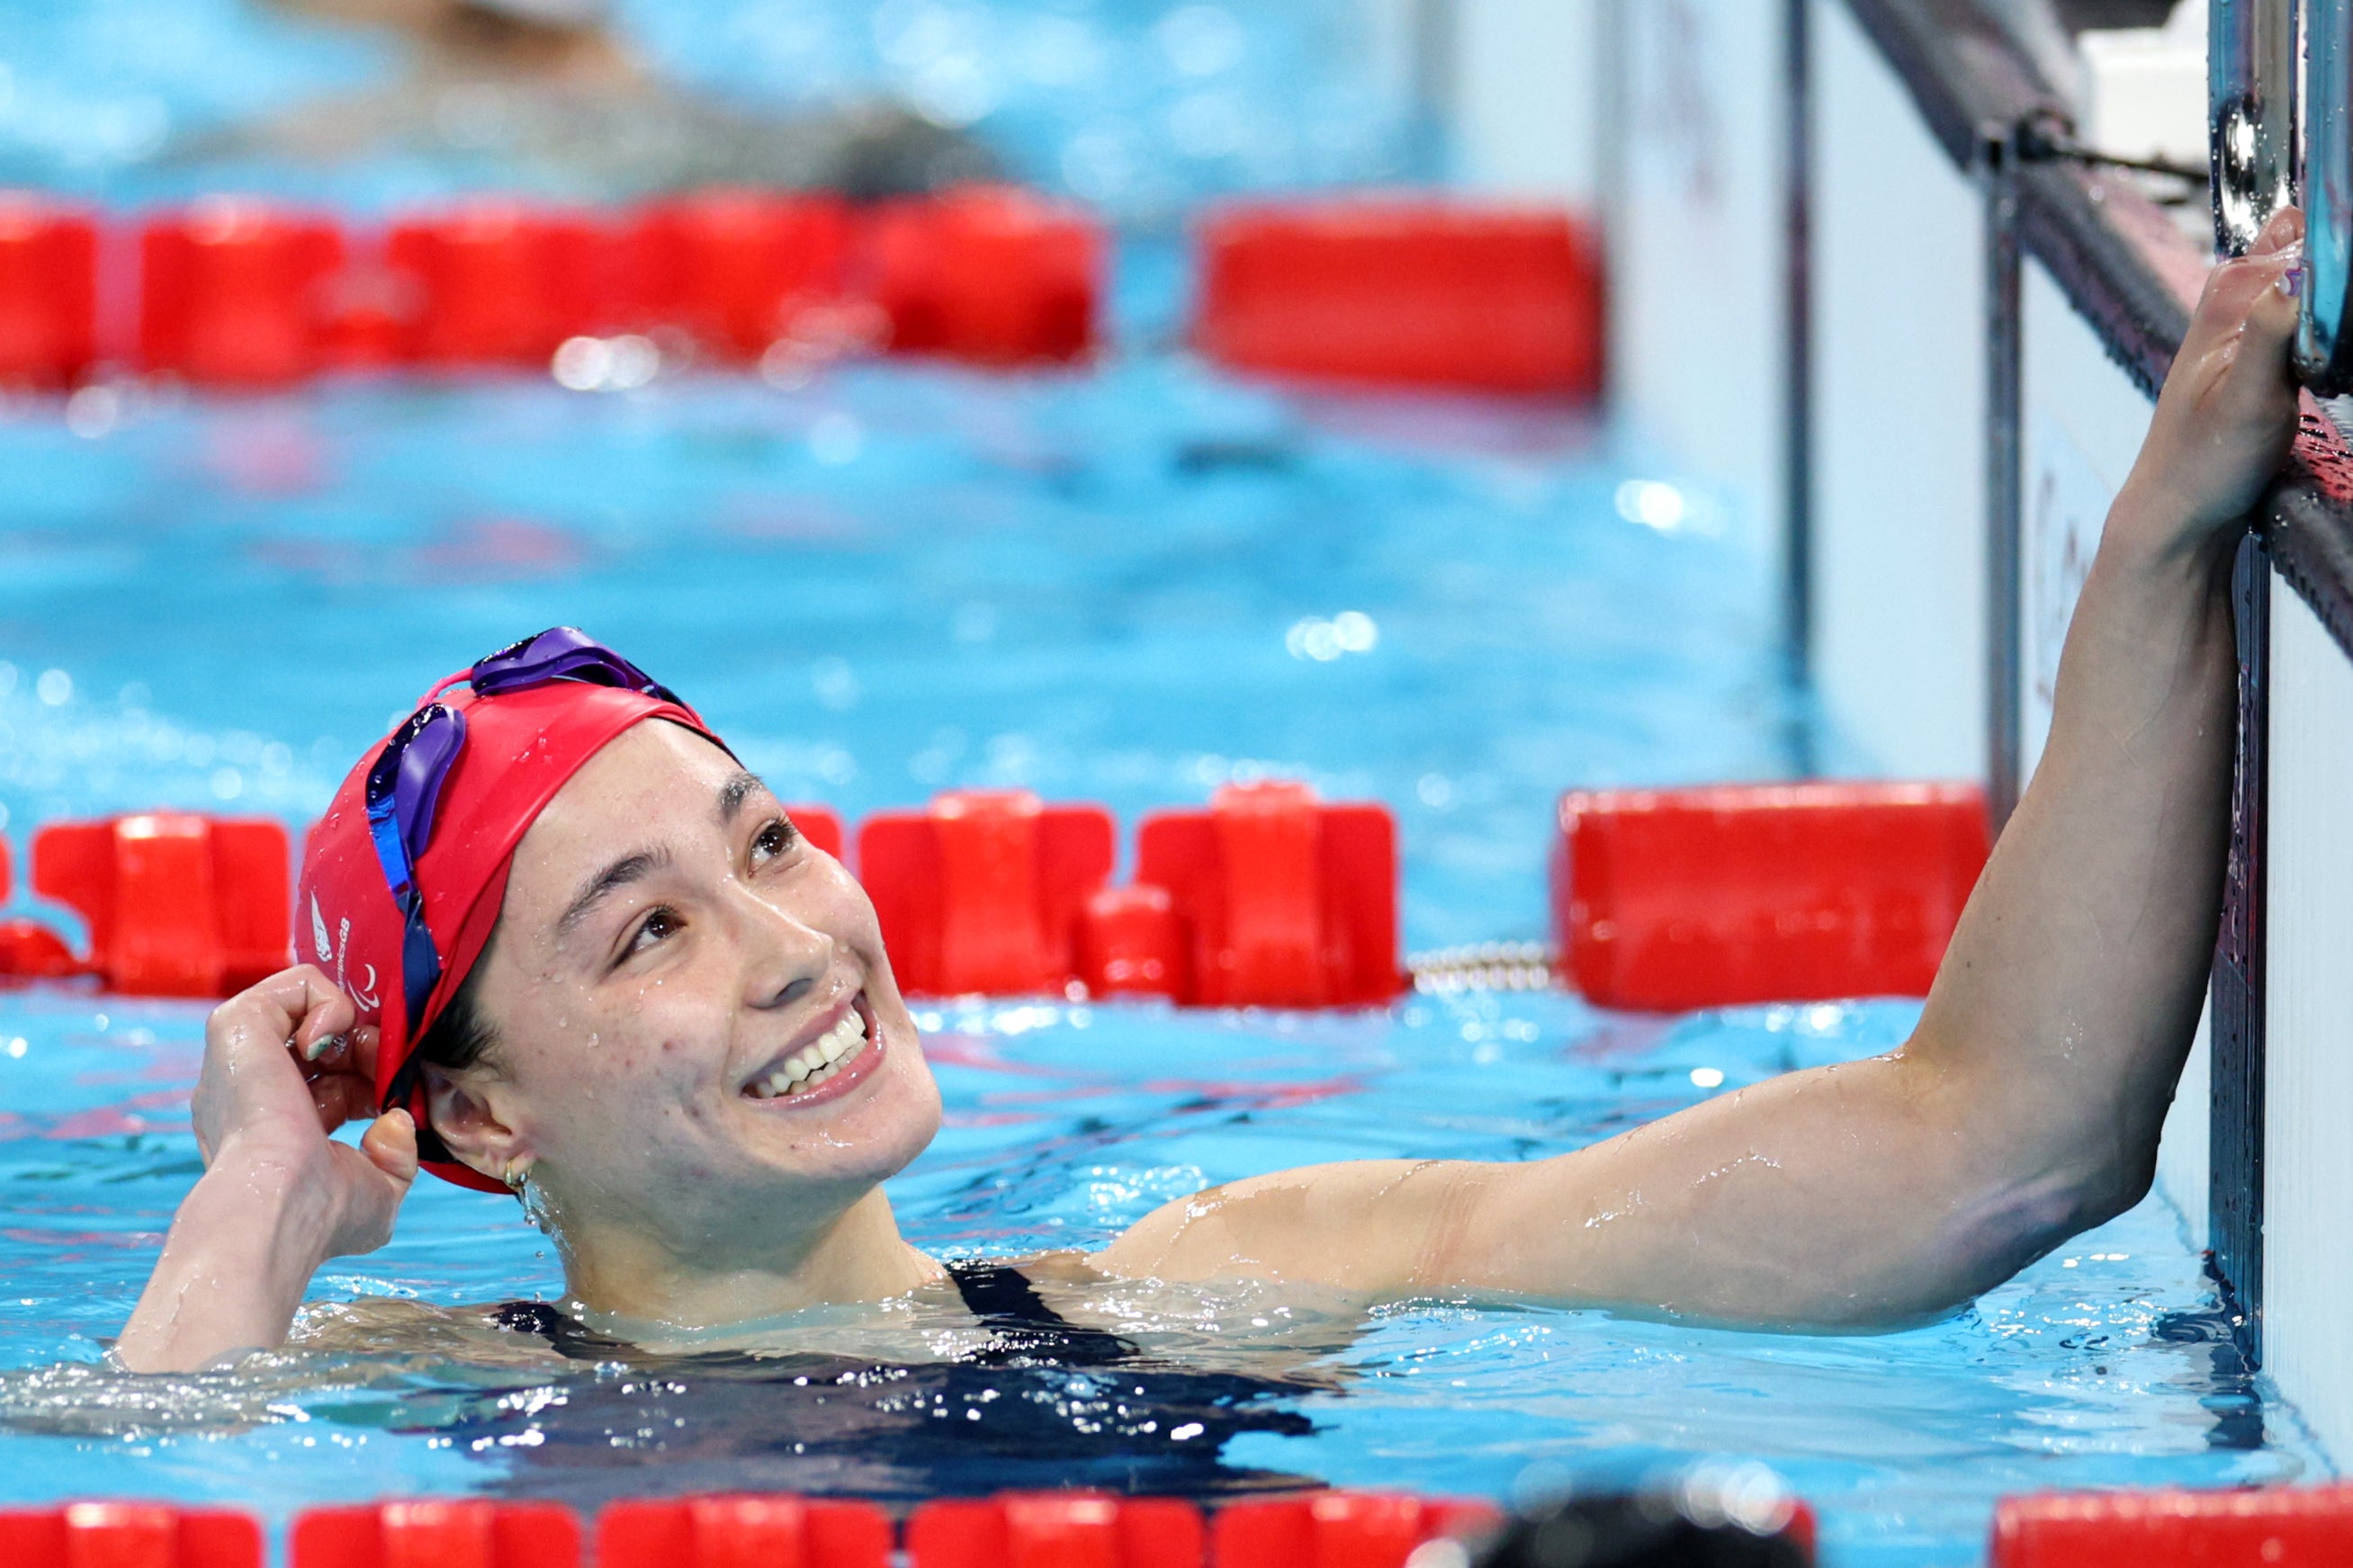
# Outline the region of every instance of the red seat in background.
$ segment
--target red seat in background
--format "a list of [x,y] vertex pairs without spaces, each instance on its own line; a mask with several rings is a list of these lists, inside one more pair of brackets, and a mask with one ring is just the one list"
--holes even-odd
[[37,892],[74,908],[89,924],[92,942],[89,963],[111,991],[136,995],[211,997],[228,994],[284,968],[290,963],[290,841],[276,820],[213,818],[181,813],[151,813],[98,821],[45,825],[33,837],[31,881]]
[[652,204],[639,214],[631,238],[639,313],[648,322],[684,331],[706,350],[737,361],[757,361],[773,343],[790,335],[811,310],[839,301],[844,293],[852,224],[847,204],[833,196],[754,190],[715,190]]
[[69,385],[84,375],[96,355],[97,223],[90,212],[27,194],[0,194],[0,384],[47,388]]
[[1476,1500],[1425,1498],[1398,1493],[1335,1491],[1310,1496],[1230,1503],[1219,1510],[1211,1523],[1212,1568],[1402,1568],[1416,1548],[1440,1536],[1478,1536],[1501,1525],[1504,1515],[1492,1504]]
[[924,812],[878,812],[860,824],[857,872],[873,903],[899,986],[905,993],[1012,994],[1062,990],[1075,973],[1074,939],[1080,911],[1113,868],[1115,828],[1108,810],[1091,805],[1046,805],[1026,791],[959,791],[940,795]]
[[1303,784],[1270,783],[1221,787],[1206,810],[1160,812],[1144,817],[1137,830],[1136,884],[1165,889],[1187,940],[1186,987],[1177,999],[1203,1005],[1341,1006],[1385,1004],[1405,986],[1398,954],[1397,863],[1394,820],[1386,807],[1374,804],[1324,804]]
[[2339,1568],[2353,1561],[2353,1486],[2334,1486],[2216,1491],[2158,1490],[2008,1498],[1998,1506],[1992,1534],[1990,1568],[2221,1568],[2231,1563],[2261,1568]]
[[1358,197],[1321,202],[1237,205],[1211,215],[1202,230],[1194,341],[1203,353],[1230,368],[1290,376],[1595,399],[1601,390],[1602,288],[1596,245],[1583,225],[1558,210],[1482,208],[1426,199]]
[[908,1521],[907,1545],[910,1568],[1204,1568],[1201,1512],[1190,1502],[1174,1499],[1124,1498],[1088,1491],[1010,1492],[985,1500],[938,1500],[918,1506]]
[[1561,798],[1552,896],[1562,978],[1599,1006],[1674,1012],[1744,1003],[1926,994],[1990,847],[1983,794],[1974,784],[1809,783],[1571,793]]
[[504,1502],[461,1499],[400,1501],[310,1510],[295,1518],[289,1534],[288,1568],[578,1568],[581,1557],[580,1522],[569,1509],[555,1503]]
[[324,368],[330,288],[343,261],[343,238],[332,220],[251,200],[216,197],[149,222],[142,234],[138,356],[143,368],[216,386],[269,387],[293,384]]
[[413,290],[415,318],[409,352],[417,362],[433,366],[545,368],[565,339],[610,329],[626,310],[629,289],[624,248],[592,214],[484,197],[445,212],[409,218],[393,226],[385,244],[386,266]]
[[87,1501],[44,1509],[0,1509],[0,1563],[9,1568],[263,1568],[264,1541],[258,1520],[241,1511],[124,1501]]
[[892,353],[945,355],[988,364],[1071,361],[1094,346],[1106,241],[1100,226],[1090,215],[1011,187],[971,186],[931,197],[888,204],[873,216],[869,245],[872,296],[890,320]]
[[878,1505],[862,1501],[806,1500],[792,1496],[720,1495],[684,1499],[617,1501],[605,1507],[596,1520],[596,1568],[889,1568],[893,1533],[890,1519]]

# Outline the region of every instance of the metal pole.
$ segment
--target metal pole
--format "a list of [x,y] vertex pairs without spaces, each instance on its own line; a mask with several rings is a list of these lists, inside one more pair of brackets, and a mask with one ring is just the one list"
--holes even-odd
[[1992,829],[1997,837],[2016,806],[2022,786],[2021,408],[2021,310],[2015,142],[2008,133],[1985,138],[1978,159],[1985,194],[1987,405],[1987,797]]
[[[1790,679],[1801,689],[1810,680],[1812,475],[1811,468],[1811,114],[1810,9],[1815,0],[1785,0],[1784,41],[1784,295],[1786,338],[1783,478],[1783,629]],[[1813,771],[1810,721],[1799,718],[1794,760],[1802,773]]]

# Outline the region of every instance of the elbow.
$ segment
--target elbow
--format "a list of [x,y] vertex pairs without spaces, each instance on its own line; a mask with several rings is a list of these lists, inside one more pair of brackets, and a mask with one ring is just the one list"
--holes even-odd
[[2156,1150],[2150,1149],[2145,1157],[2119,1160],[2078,1179],[2074,1193],[2074,1211],[2063,1231],[2051,1239],[2050,1246],[2054,1247],[2070,1237],[2115,1219],[2140,1204],[2153,1189],[2156,1173]]
[[2004,1184],[1956,1211],[1946,1251],[1963,1300],[2005,1281],[2084,1232],[2116,1218],[2143,1201],[2154,1183],[2154,1157],[2147,1161],[2054,1173]]

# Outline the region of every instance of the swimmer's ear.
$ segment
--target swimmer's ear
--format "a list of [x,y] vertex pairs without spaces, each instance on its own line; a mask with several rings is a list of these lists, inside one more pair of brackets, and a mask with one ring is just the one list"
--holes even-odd
[[426,1063],[422,1071],[430,1127],[454,1160],[497,1181],[517,1158],[524,1154],[512,1130],[499,1118],[477,1075],[454,1075],[438,1065]]

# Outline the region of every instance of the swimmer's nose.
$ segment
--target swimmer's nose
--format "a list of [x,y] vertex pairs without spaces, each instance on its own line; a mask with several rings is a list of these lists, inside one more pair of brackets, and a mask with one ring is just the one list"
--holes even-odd
[[788,1007],[807,998],[834,967],[835,939],[763,899],[743,899],[737,919],[737,936],[744,948],[745,1003],[758,1009]]

